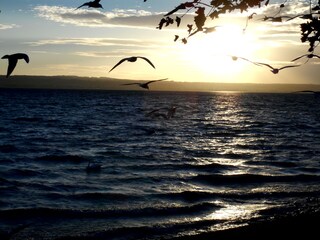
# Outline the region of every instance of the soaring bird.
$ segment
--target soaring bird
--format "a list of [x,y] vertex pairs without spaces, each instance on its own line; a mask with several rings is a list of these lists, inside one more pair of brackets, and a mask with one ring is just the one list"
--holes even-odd
[[164,107],[166,108],[159,108],[151,111],[145,115],[146,117],[159,118],[167,119],[167,120],[173,117],[174,117],[175,112],[177,107],[173,106],[169,107],[171,108]]
[[279,73],[280,69],[281,70],[286,68],[297,67],[301,65],[290,65],[279,68],[275,68],[268,64],[259,62],[254,62],[254,64],[258,65],[262,65],[266,66],[270,68],[272,73],[276,74]]
[[7,73],[6,78],[8,78],[11,74],[15,68],[19,59],[24,59],[25,61],[25,62],[29,63],[29,58],[27,54],[23,53],[15,53],[17,54],[7,55],[3,56],[2,59],[8,59],[9,64],[8,65]]
[[259,64],[250,60],[246,58],[241,57],[233,55],[230,55],[233,61],[238,61],[236,60],[241,59],[249,62],[259,66]]
[[133,57],[129,57],[121,59],[109,72],[110,72],[115,68],[125,61],[134,62],[136,62],[138,58],[145,59],[143,60],[147,61],[154,69],[155,67],[151,61],[145,57],[137,56],[131,56]]
[[77,8],[76,9],[76,10],[84,6],[88,6],[88,8],[92,7],[93,8],[101,8],[103,9],[102,5],[100,3],[101,0],[96,0],[88,2],[87,2],[83,4]]
[[143,83],[133,83],[121,84],[124,85],[137,85],[141,87],[142,88],[148,89],[149,91],[149,87],[148,85],[154,82],[163,81],[169,79],[167,78],[164,79],[154,80]]
[[316,55],[312,53],[310,54],[305,54],[290,61],[292,61],[293,62],[303,57],[306,57],[310,59],[310,58],[314,58],[315,57],[320,58],[320,56],[318,55]]

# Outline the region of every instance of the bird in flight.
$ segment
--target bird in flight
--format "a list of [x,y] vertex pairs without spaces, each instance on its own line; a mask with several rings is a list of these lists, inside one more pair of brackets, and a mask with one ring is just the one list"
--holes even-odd
[[167,78],[164,79],[154,80],[143,83],[133,83],[121,84],[124,85],[137,85],[141,87],[142,88],[148,89],[149,91],[149,84],[160,81],[163,81],[169,79]]
[[145,59],[143,60],[147,61],[154,69],[155,67],[151,61],[145,57],[137,56],[131,56],[133,57],[129,57],[121,59],[109,72],[110,72],[115,68],[125,61],[134,62],[136,62],[138,58]]
[[29,62],[29,58],[27,54],[21,53],[15,53],[17,54],[7,55],[3,56],[2,59],[8,59],[9,64],[8,65],[6,78],[8,78],[11,74],[15,68],[19,59],[24,59],[28,64]]
[[287,68],[297,67],[301,65],[292,65],[284,66],[280,68],[275,68],[268,64],[259,62],[254,62],[254,64],[258,65],[262,65],[266,66],[270,68],[272,73],[276,74],[279,73],[280,70]]
[[172,106],[169,108],[159,108],[151,111],[145,115],[146,117],[159,118],[167,119],[167,120],[173,117],[174,117],[176,110],[177,107],[176,106]]
[[233,55],[230,55],[233,61],[238,61],[236,60],[241,59],[252,63],[258,65],[258,64],[246,58],[241,57]]
[[84,6],[88,6],[88,8],[92,7],[93,8],[101,8],[103,9],[102,5],[100,3],[101,0],[96,0],[88,2],[87,2],[83,4],[77,8],[76,9],[76,10]]

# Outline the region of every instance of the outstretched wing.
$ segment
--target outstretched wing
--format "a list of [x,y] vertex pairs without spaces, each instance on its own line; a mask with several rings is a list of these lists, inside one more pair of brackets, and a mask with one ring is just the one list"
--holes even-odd
[[308,56],[308,54],[304,54],[304,55],[298,57],[290,61],[293,62],[303,57]]
[[26,63],[29,63],[29,56],[28,55],[23,53],[18,53],[20,54],[16,54],[18,55],[20,59],[24,59]]
[[285,66],[278,69],[281,70],[286,68],[297,67],[301,65],[288,65],[290,66]]
[[146,82],[146,84],[149,84],[155,82],[167,80],[169,78],[165,78],[165,79],[154,80]]
[[84,6],[89,6],[89,2],[87,2],[83,4],[82,5],[75,9],[76,10]]
[[162,109],[160,108],[158,109],[156,109],[151,111],[144,115],[146,116],[150,116],[156,112],[158,112]]
[[259,65],[263,65],[268,67],[274,70],[275,68],[268,64],[259,62],[253,62],[254,64]]
[[145,57],[138,56],[138,58],[144,59],[146,61],[155,69],[155,67],[151,61]]
[[14,58],[10,58],[9,59],[8,58],[9,62],[7,70],[7,74],[6,77],[8,78],[11,74],[15,68],[17,64],[18,60],[19,59]]
[[29,63],[29,59],[28,55],[25,54],[23,58],[27,63]]
[[126,84],[121,84],[124,85],[140,85],[140,83],[128,83]]
[[246,58],[237,56],[231,55],[232,60],[237,61],[239,59],[243,59],[241,60],[247,61],[254,64],[259,66],[259,63],[254,62]]
[[121,60],[115,65],[114,66],[109,72],[110,72],[115,68],[128,59],[129,58],[125,58]]

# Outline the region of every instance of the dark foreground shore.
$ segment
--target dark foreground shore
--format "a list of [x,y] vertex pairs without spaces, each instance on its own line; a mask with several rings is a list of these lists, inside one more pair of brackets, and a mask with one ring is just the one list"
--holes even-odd
[[320,211],[319,207],[315,206],[306,212],[299,212],[299,210],[295,211],[290,215],[283,216],[279,215],[266,220],[257,221],[241,227],[218,231],[205,233],[201,233],[196,235],[171,238],[171,240],[193,240],[197,239],[204,240],[210,239],[221,240],[238,240],[277,239],[286,239],[290,240],[295,239],[318,239],[320,231]]
[[[37,234],[35,234],[35,238],[32,236],[26,239],[36,239],[73,240],[104,240],[113,239],[142,240],[156,239],[159,240],[210,240],[236,240],[279,239],[286,239],[290,240],[295,239],[318,239],[319,235],[320,212],[320,208],[316,205],[307,211],[296,209],[290,213],[274,215],[274,211],[269,218],[263,218],[250,222],[245,226],[218,231],[202,232],[194,235],[170,237],[168,236],[163,236],[159,233],[155,236],[146,232],[141,232],[138,234],[127,235],[123,238],[116,236],[110,236],[110,233],[92,233],[88,235],[76,236],[66,236],[55,237],[43,236],[43,238]],[[24,225],[16,228],[12,231],[6,232],[0,232],[0,239],[4,240],[17,239],[25,239],[26,236],[20,235],[20,231],[29,226]]]

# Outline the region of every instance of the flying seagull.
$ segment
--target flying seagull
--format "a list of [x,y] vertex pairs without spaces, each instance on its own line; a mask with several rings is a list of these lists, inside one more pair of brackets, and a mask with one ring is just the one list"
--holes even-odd
[[76,10],[84,6],[88,6],[88,8],[92,7],[93,8],[103,8],[101,4],[100,3],[101,0],[95,0],[93,1],[87,2],[83,4],[77,8],[76,9]]
[[292,65],[284,66],[280,68],[275,68],[268,64],[259,62],[254,62],[254,64],[258,65],[262,65],[266,66],[270,68],[272,73],[276,74],[279,73],[280,69],[281,70],[286,68],[297,67],[301,65]]
[[230,55],[233,61],[238,61],[236,60],[241,59],[247,61],[256,65],[260,65],[259,64],[250,60],[246,58],[241,57],[233,55]]
[[115,68],[125,61],[134,62],[136,62],[138,58],[145,59],[143,60],[147,61],[154,69],[155,67],[151,61],[145,57],[137,56],[131,56],[133,57],[129,57],[121,59],[109,72],[110,72]]
[[24,59],[28,64],[29,62],[29,58],[27,54],[21,53],[15,53],[17,54],[7,55],[3,56],[2,59],[8,59],[9,64],[8,65],[7,73],[6,78],[8,78],[11,74],[15,68],[19,59]]
[[121,84],[124,85],[137,85],[141,87],[142,88],[148,89],[149,91],[149,87],[148,85],[154,82],[163,81],[169,79],[167,78],[164,79],[154,80],[143,83],[133,83]]
[[148,117],[152,117],[153,118],[158,117],[158,118],[162,117],[163,119],[167,119],[167,120],[173,117],[174,117],[175,112],[177,107],[173,106],[169,107],[171,108],[164,107],[166,108],[159,108],[151,111],[144,116]]

